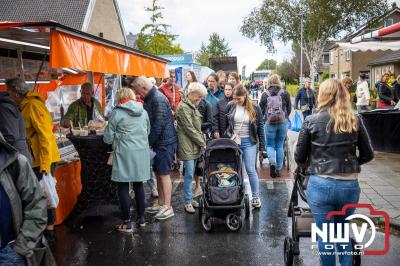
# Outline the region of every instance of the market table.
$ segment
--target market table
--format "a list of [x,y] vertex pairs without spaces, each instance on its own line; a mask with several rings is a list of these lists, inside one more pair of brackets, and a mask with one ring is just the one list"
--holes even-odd
[[112,146],[103,142],[103,136],[94,135],[84,136],[75,136],[69,135],[67,136],[74,146],[79,155],[81,163],[81,169],[82,191],[78,198],[78,201],[74,212],[79,213],[83,211],[87,208],[101,205],[118,204],[118,200],[116,186],[111,180],[111,173],[112,167],[106,164],[110,153],[107,153],[112,151]]
[[80,193],[82,189],[80,173],[81,169],[81,164],[79,160],[75,160],[67,163],[57,164],[56,169],[54,175],[57,181],[57,185],[56,187],[59,198],[59,203],[56,209],[56,219],[55,224],[58,225],[62,223],[66,220],[73,210],[77,202]]
[[375,151],[385,152],[400,153],[400,111],[396,110],[373,110],[375,111],[363,112],[362,111],[361,115],[369,135],[371,139],[372,145]]

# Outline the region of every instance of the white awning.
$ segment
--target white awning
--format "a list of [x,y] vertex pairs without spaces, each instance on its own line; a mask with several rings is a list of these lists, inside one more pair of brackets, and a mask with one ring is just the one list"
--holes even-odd
[[340,48],[353,51],[353,52],[360,51],[364,52],[367,51],[385,51],[390,50],[395,51],[400,50],[400,41],[368,41],[370,42],[366,42],[354,43],[344,42],[340,43],[340,42],[336,43],[339,47]]

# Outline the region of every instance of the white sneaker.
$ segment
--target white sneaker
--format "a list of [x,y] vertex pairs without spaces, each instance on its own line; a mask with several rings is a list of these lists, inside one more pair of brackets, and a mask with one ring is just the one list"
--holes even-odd
[[260,208],[261,206],[261,201],[259,197],[253,197],[252,202],[252,206],[256,208]]
[[145,210],[147,213],[154,214],[158,213],[160,211],[161,207],[161,206],[157,203],[152,206],[151,207],[147,207]]
[[203,195],[203,192],[201,188],[197,188],[197,190],[196,188],[193,194],[193,198],[195,198],[199,196]]
[[191,214],[194,214],[195,213],[195,209],[194,209],[192,204],[185,204],[184,209],[185,207],[185,211]]
[[192,200],[192,206],[195,208],[199,208],[199,204],[196,200]]
[[158,191],[156,187],[155,187],[151,189],[151,197],[156,198],[160,197],[159,196]]
[[174,212],[172,207],[169,207],[163,206],[160,210],[155,217],[155,219],[160,220],[164,220],[174,216]]

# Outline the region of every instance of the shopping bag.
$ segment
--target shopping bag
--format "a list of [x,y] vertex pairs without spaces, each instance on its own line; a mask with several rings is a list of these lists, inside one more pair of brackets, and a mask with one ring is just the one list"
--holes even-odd
[[295,112],[294,116],[293,117],[293,121],[291,123],[291,128],[290,128],[292,131],[299,132],[301,129],[303,122],[298,112]]
[[47,199],[47,204],[49,208],[57,208],[59,202],[59,198],[56,189],[56,181],[54,177],[50,174],[44,174],[40,182],[40,185]]

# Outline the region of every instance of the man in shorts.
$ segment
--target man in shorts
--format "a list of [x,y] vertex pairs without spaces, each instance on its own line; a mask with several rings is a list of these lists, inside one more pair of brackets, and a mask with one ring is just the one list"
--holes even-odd
[[176,150],[177,146],[177,134],[174,125],[174,121],[172,111],[169,103],[166,97],[145,77],[142,76],[135,79],[130,83],[131,87],[144,101],[144,108],[148,114],[151,126],[149,138],[149,144],[156,154],[154,158],[153,167],[157,180],[159,197],[158,198],[158,204],[155,205],[146,209],[147,213],[156,213],[155,218],[158,220],[165,220],[175,215],[171,204],[172,184],[170,176],[171,168]]

